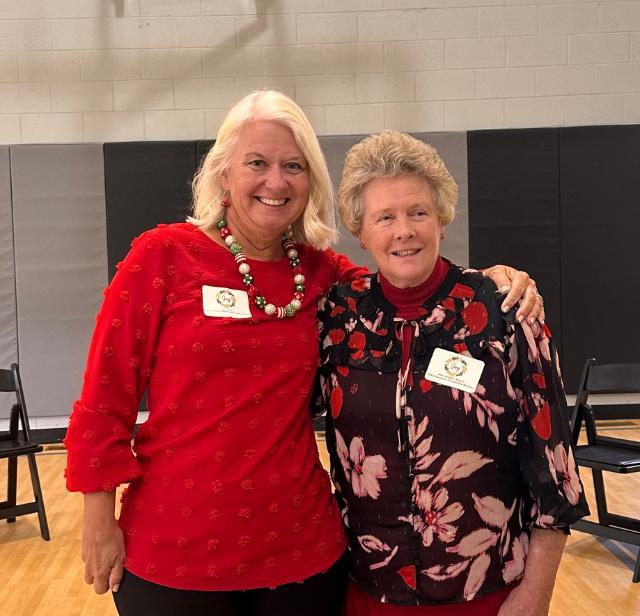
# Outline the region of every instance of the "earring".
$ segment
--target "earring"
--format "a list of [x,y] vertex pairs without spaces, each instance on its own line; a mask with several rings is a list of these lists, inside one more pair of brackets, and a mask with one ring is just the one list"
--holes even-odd
[[229,208],[231,204],[228,198],[226,197],[229,195],[228,191],[224,191],[220,204],[223,208]]
[[441,232],[440,235],[440,239],[441,241],[445,239],[446,236],[444,232]]
[[361,250],[366,251],[366,246],[362,240],[361,240],[359,244]]

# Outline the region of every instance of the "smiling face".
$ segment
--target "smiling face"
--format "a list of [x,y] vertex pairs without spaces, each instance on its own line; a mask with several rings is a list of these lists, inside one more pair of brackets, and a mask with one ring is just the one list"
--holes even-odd
[[388,178],[376,178],[368,182],[364,188],[361,196],[365,207],[359,237],[371,254],[383,276],[396,287],[405,288],[419,285],[427,279],[434,269],[439,252],[440,237],[443,226],[436,217],[432,191],[428,183],[421,177],[410,175],[402,175]]
[[[264,247],[279,247],[281,235],[303,212],[308,200],[310,187],[308,165],[289,128],[275,121],[256,120],[248,123],[242,130],[234,149],[229,166],[220,179],[223,187],[228,192],[231,204],[227,217],[230,228],[240,241],[247,239],[250,243]],[[243,244],[245,250],[250,247]]]

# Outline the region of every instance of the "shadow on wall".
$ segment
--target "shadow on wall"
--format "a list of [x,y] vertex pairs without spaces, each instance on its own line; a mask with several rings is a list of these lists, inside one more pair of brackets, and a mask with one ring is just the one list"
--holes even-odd
[[[235,30],[222,39],[217,38],[211,41],[211,48],[204,53],[202,60],[202,67],[207,66],[207,60],[215,60],[217,66],[224,67],[225,63],[230,64],[233,57],[238,51],[237,40],[252,40],[258,37],[267,30],[268,25],[265,15],[267,6],[277,9],[283,4],[280,0],[253,0],[255,11],[256,20],[236,32]],[[110,49],[109,43],[114,33],[110,30],[110,22],[105,20],[103,29],[100,33],[102,37],[97,46],[100,49]],[[137,107],[141,109],[153,109],[155,100],[159,99],[168,92],[160,91],[154,96],[150,96],[143,99],[139,99]],[[117,18],[134,17],[127,14],[128,0],[111,0],[115,8],[115,14]],[[279,22],[275,21],[270,25],[277,29]],[[264,61],[262,70],[258,77],[264,77]],[[274,36],[278,39],[278,33],[276,29]],[[275,10],[269,12],[275,14]],[[269,86],[265,82],[264,87]]]

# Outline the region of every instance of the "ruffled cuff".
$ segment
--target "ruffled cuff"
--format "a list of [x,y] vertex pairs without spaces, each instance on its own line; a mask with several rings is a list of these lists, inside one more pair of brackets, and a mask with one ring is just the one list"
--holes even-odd
[[84,493],[115,490],[118,485],[129,482],[143,474],[131,447],[131,433],[116,416],[94,411],[85,407],[79,401],[74,404],[74,408],[64,442],[68,453],[67,467],[65,471],[67,489]]

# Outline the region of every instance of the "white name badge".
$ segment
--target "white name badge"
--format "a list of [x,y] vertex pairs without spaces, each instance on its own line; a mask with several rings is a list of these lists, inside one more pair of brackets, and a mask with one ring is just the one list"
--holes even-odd
[[484,362],[474,358],[436,347],[424,377],[433,382],[452,387],[471,393],[475,392],[484,368]]
[[246,291],[203,285],[202,290],[203,311],[206,316],[216,317],[237,318],[251,318],[248,295]]

